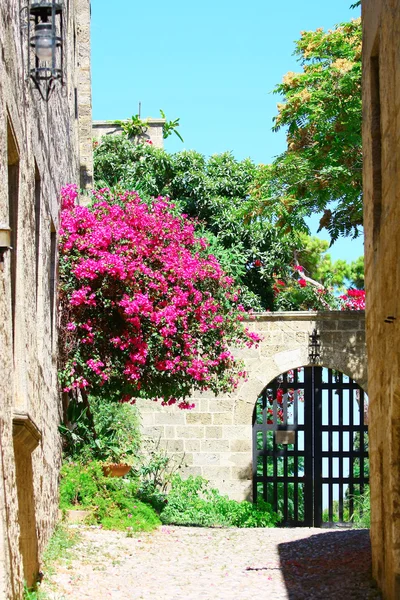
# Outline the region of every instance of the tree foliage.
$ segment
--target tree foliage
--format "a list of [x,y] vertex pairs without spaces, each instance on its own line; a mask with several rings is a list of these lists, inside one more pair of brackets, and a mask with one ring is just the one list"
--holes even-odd
[[[328,243],[308,236],[303,219],[294,211],[289,221],[282,202],[270,203],[257,218],[248,218],[249,211],[254,207],[254,198],[263,193],[261,182],[266,166],[254,164],[250,159],[238,161],[229,153],[206,157],[194,151],[184,151],[172,154],[145,144],[136,145],[123,136],[107,137],[95,150],[95,175],[98,186],[113,185],[136,190],[151,204],[151,197],[167,196],[174,202],[177,213],[188,215],[196,220],[196,232],[208,240],[210,252],[216,257],[226,273],[233,278],[240,289],[240,300],[246,309],[261,310],[286,308],[290,310],[329,307],[337,306],[332,295],[325,296],[321,305],[321,295],[309,281],[306,289],[297,289],[297,275],[292,266],[299,264],[304,267],[304,275],[327,286],[343,287],[349,277],[349,265],[343,261],[332,262],[327,252]],[[288,287],[278,300],[276,280],[284,280]]]
[[143,197],[168,196],[180,212],[196,219],[198,233],[206,238],[210,246],[210,251],[215,255],[227,274],[233,277],[240,288],[240,299],[246,308],[260,310],[273,307],[273,274],[282,272],[293,259],[293,251],[298,245],[298,232],[293,230],[284,231],[277,224],[277,216],[271,211],[258,220],[246,220],[249,195],[259,168],[249,159],[238,161],[229,153],[212,156],[208,159],[194,151],[184,151],[172,154],[145,144],[135,145],[121,135],[104,139],[95,152],[95,175],[98,185],[119,185],[124,188],[137,189]]
[[295,52],[302,67],[300,73],[288,72],[274,91],[283,97],[278,105],[278,114],[274,120],[274,131],[287,127],[287,150],[259,172],[254,189],[256,202],[253,211],[256,215],[274,208],[284,222],[296,227],[304,217],[316,212],[323,212],[319,227],[328,229],[333,242],[340,235],[358,235],[362,221],[361,69],[361,19],[356,19],[326,32],[321,29],[302,32],[301,37],[296,43]]
[[341,290],[349,286],[360,289],[364,288],[364,259],[362,255],[350,264],[341,258],[333,262],[331,256],[328,252],[329,244],[330,243],[315,236],[311,237],[303,234],[301,237],[302,244],[296,254],[299,264],[301,264],[309,277],[326,286],[332,286],[337,289]]

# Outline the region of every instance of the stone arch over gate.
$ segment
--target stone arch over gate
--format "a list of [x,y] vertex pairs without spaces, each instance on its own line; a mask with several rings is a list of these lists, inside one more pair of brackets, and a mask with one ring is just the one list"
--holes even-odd
[[252,420],[255,403],[262,390],[279,375],[291,369],[309,365],[309,336],[315,328],[320,335],[321,351],[320,365],[346,373],[367,392],[367,366],[365,336],[365,320],[363,311],[331,311],[327,312],[288,312],[259,314],[245,324],[264,338],[257,349],[236,350],[235,355],[244,361],[248,377],[234,393],[221,395],[217,397],[210,393],[194,395],[192,399],[196,406],[192,411],[182,411],[174,407],[162,407],[151,401],[139,400],[138,406],[142,416],[142,431],[144,438],[150,440],[177,460],[183,457],[182,476],[200,475],[210,480],[213,486],[237,500],[252,499]]

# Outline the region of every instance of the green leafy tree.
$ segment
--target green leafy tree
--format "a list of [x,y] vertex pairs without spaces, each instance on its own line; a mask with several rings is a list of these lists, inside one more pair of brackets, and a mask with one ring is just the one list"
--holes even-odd
[[365,285],[364,272],[364,258],[365,257],[361,256],[350,264],[349,275],[349,279],[351,286],[356,288],[360,290],[364,289]]
[[254,198],[259,201],[253,207],[253,216],[271,210],[272,205],[281,219],[281,224],[297,227],[304,217],[316,212],[323,212],[319,227],[328,229],[333,242],[340,235],[358,235],[362,224],[362,162],[361,129],[361,26],[360,18],[341,24],[326,32],[321,29],[301,32],[301,39],[296,42],[295,51],[302,68],[300,73],[288,72],[274,91],[282,96],[282,102],[278,104],[278,114],[274,120],[274,131],[287,127],[287,150],[270,165],[265,166],[259,173],[256,181]]
[[304,234],[300,235],[301,245],[296,253],[296,257],[298,261],[303,267],[305,272],[309,277],[326,286],[331,286],[340,291],[348,287],[360,289],[364,289],[364,257],[360,256],[356,260],[349,263],[342,259],[333,261],[328,251],[330,243],[315,236],[310,236]]

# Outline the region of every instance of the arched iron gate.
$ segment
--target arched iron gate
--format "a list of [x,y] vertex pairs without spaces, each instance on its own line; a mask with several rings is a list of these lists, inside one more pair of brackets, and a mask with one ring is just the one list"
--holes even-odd
[[280,375],[266,387],[256,403],[253,419],[253,501],[264,498],[282,517],[282,524],[293,526],[321,526],[351,525],[355,515],[360,515],[362,508],[361,498],[369,481],[368,438],[368,399],[359,385],[347,376],[337,371],[321,367],[303,367]]

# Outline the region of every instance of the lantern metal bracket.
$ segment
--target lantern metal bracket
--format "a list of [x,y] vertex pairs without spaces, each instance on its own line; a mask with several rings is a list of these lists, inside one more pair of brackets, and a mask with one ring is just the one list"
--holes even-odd
[[308,346],[309,356],[309,362],[314,365],[318,363],[320,359],[320,352],[321,348],[320,335],[315,327],[313,331],[309,336],[309,342]]
[[[63,76],[64,67],[63,46],[63,6],[61,0],[28,0],[28,4],[20,11],[21,21],[21,32],[26,38],[27,55],[26,59],[27,67],[27,75],[26,79],[32,81],[44,101],[48,101],[57,84],[64,85]],[[44,34],[47,38],[48,48],[52,56],[40,59],[37,51]]]

